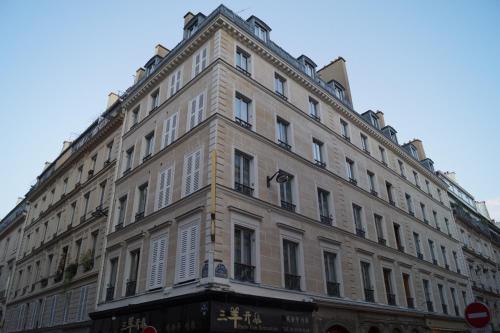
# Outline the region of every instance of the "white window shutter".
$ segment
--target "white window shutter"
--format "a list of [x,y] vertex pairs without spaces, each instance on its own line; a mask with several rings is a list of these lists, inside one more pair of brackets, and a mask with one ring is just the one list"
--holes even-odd
[[182,282],[187,280],[187,267],[189,239],[189,228],[184,228],[180,230],[178,242],[179,242],[177,257],[177,282]]
[[170,134],[168,140],[168,144],[172,143],[176,138],[177,120],[178,114],[176,113],[170,117]]
[[156,208],[157,210],[163,208],[164,206],[165,190],[164,192],[165,187],[166,177],[166,170],[164,170],[159,172],[158,178],[157,193]]
[[204,95],[203,93],[198,96],[197,114],[196,124],[202,123],[201,122],[203,117],[204,101]]
[[185,157],[184,166],[184,195],[187,195],[191,193],[192,180],[193,164],[193,154],[191,154]]
[[196,120],[197,102],[197,98],[196,98],[191,101],[191,104],[189,116],[189,130],[196,126]]
[[201,60],[201,56],[199,52],[198,54],[196,54],[195,58],[195,62],[194,75],[197,75],[200,71]]
[[193,173],[192,188],[192,192],[197,191],[200,187],[200,181],[201,174],[200,176],[201,160],[201,150],[199,150],[195,152],[193,157],[194,161],[193,170],[192,175]]
[[171,202],[172,183],[173,173],[173,168],[171,167],[165,171],[165,177],[164,196],[164,203],[163,207],[168,206]]
[[157,270],[155,282],[155,287],[162,287],[164,284],[165,269],[166,253],[167,241],[166,236],[162,237],[156,241],[158,244],[158,249]]
[[176,282],[178,283],[191,280],[196,278],[198,273],[199,232],[199,228],[198,224],[182,227],[179,233],[177,260]]
[[188,259],[188,279],[195,279],[197,275],[198,263],[198,253],[199,251],[198,246],[199,240],[198,231],[199,233],[198,223],[190,227],[190,235],[189,233],[190,242],[188,252],[189,250]]
[[204,48],[201,52],[201,69],[200,71],[204,69],[206,67],[207,63],[207,57],[208,53],[207,48]]
[[175,88],[176,73],[172,74],[170,82],[170,96],[174,95],[176,91]]
[[175,89],[176,93],[180,88],[181,76],[181,70],[179,69],[176,74],[176,78]]
[[171,123],[170,118],[167,118],[164,122],[164,129],[162,143],[162,149],[168,145],[169,144],[168,141],[170,130],[171,132],[170,125],[171,127],[170,121]]

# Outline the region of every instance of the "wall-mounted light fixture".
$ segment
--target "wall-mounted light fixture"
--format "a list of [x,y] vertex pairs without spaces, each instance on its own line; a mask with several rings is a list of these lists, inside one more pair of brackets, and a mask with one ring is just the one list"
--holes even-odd
[[291,177],[292,176],[288,173],[282,170],[278,170],[278,171],[271,176],[272,177],[267,176],[267,186],[269,189],[271,181],[276,177],[276,182],[281,184],[287,182]]

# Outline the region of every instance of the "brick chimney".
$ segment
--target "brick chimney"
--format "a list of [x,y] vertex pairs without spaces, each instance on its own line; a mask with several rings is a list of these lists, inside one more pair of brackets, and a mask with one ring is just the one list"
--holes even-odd
[[113,105],[117,100],[118,102],[119,97],[116,93],[112,92],[108,94],[107,105],[106,109]]
[[157,55],[163,58],[164,57],[171,51],[160,44],[157,44],[155,47],[155,55]]
[[191,20],[191,19],[195,17],[195,15],[193,13],[189,12],[185,14],[184,19],[184,28]]
[[381,111],[379,110],[378,109],[376,113],[375,111],[376,116],[378,117],[379,121],[380,128],[386,127],[385,126],[385,122],[384,113]]
[[413,140],[408,143],[411,143],[417,150],[418,155],[420,159],[421,160],[425,160],[427,157],[421,140],[419,139],[413,139]]
[[140,67],[142,68],[137,69],[136,72],[134,83],[134,84],[141,80],[145,72],[144,68]]

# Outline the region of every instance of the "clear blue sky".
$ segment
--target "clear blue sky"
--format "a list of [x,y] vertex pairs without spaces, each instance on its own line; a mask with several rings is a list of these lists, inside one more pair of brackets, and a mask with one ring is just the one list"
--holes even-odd
[[[461,184],[481,200],[493,200],[489,210],[500,219],[500,180],[498,173],[500,162],[500,1],[307,1],[299,3],[252,0],[248,1],[223,1],[227,6],[245,18],[254,14],[269,24],[272,29],[271,38],[295,56],[305,53],[321,67],[338,56],[343,56],[347,61],[355,109],[360,112],[370,109],[380,109],[385,113],[386,121],[398,130],[400,143],[416,137],[423,140],[427,154],[434,160],[437,169],[456,171]],[[4,215],[13,207],[18,196],[23,196],[42,169],[44,162],[52,160],[59,154],[64,140],[73,139],[82,131],[104,110],[107,93],[125,89],[132,83],[134,71],[151,57],[157,42],[171,49],[182,37],[183,16],[187,11],[209,13],[221,3],[216,1],[25,1],[3,0],[0,4],[0,145],[2,156],[0,167],[0,216]]]

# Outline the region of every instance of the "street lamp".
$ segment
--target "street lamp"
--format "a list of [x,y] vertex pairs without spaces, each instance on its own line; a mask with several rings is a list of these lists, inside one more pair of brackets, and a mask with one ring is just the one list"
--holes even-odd
[[287,182],[291,177],[292,176],[288,173],[282,170],[278,170],[278,171],[274,173],[271,177],[267,176],[267,186],[269,189],[271,181],[276,177],[276,182],[281,184]]

